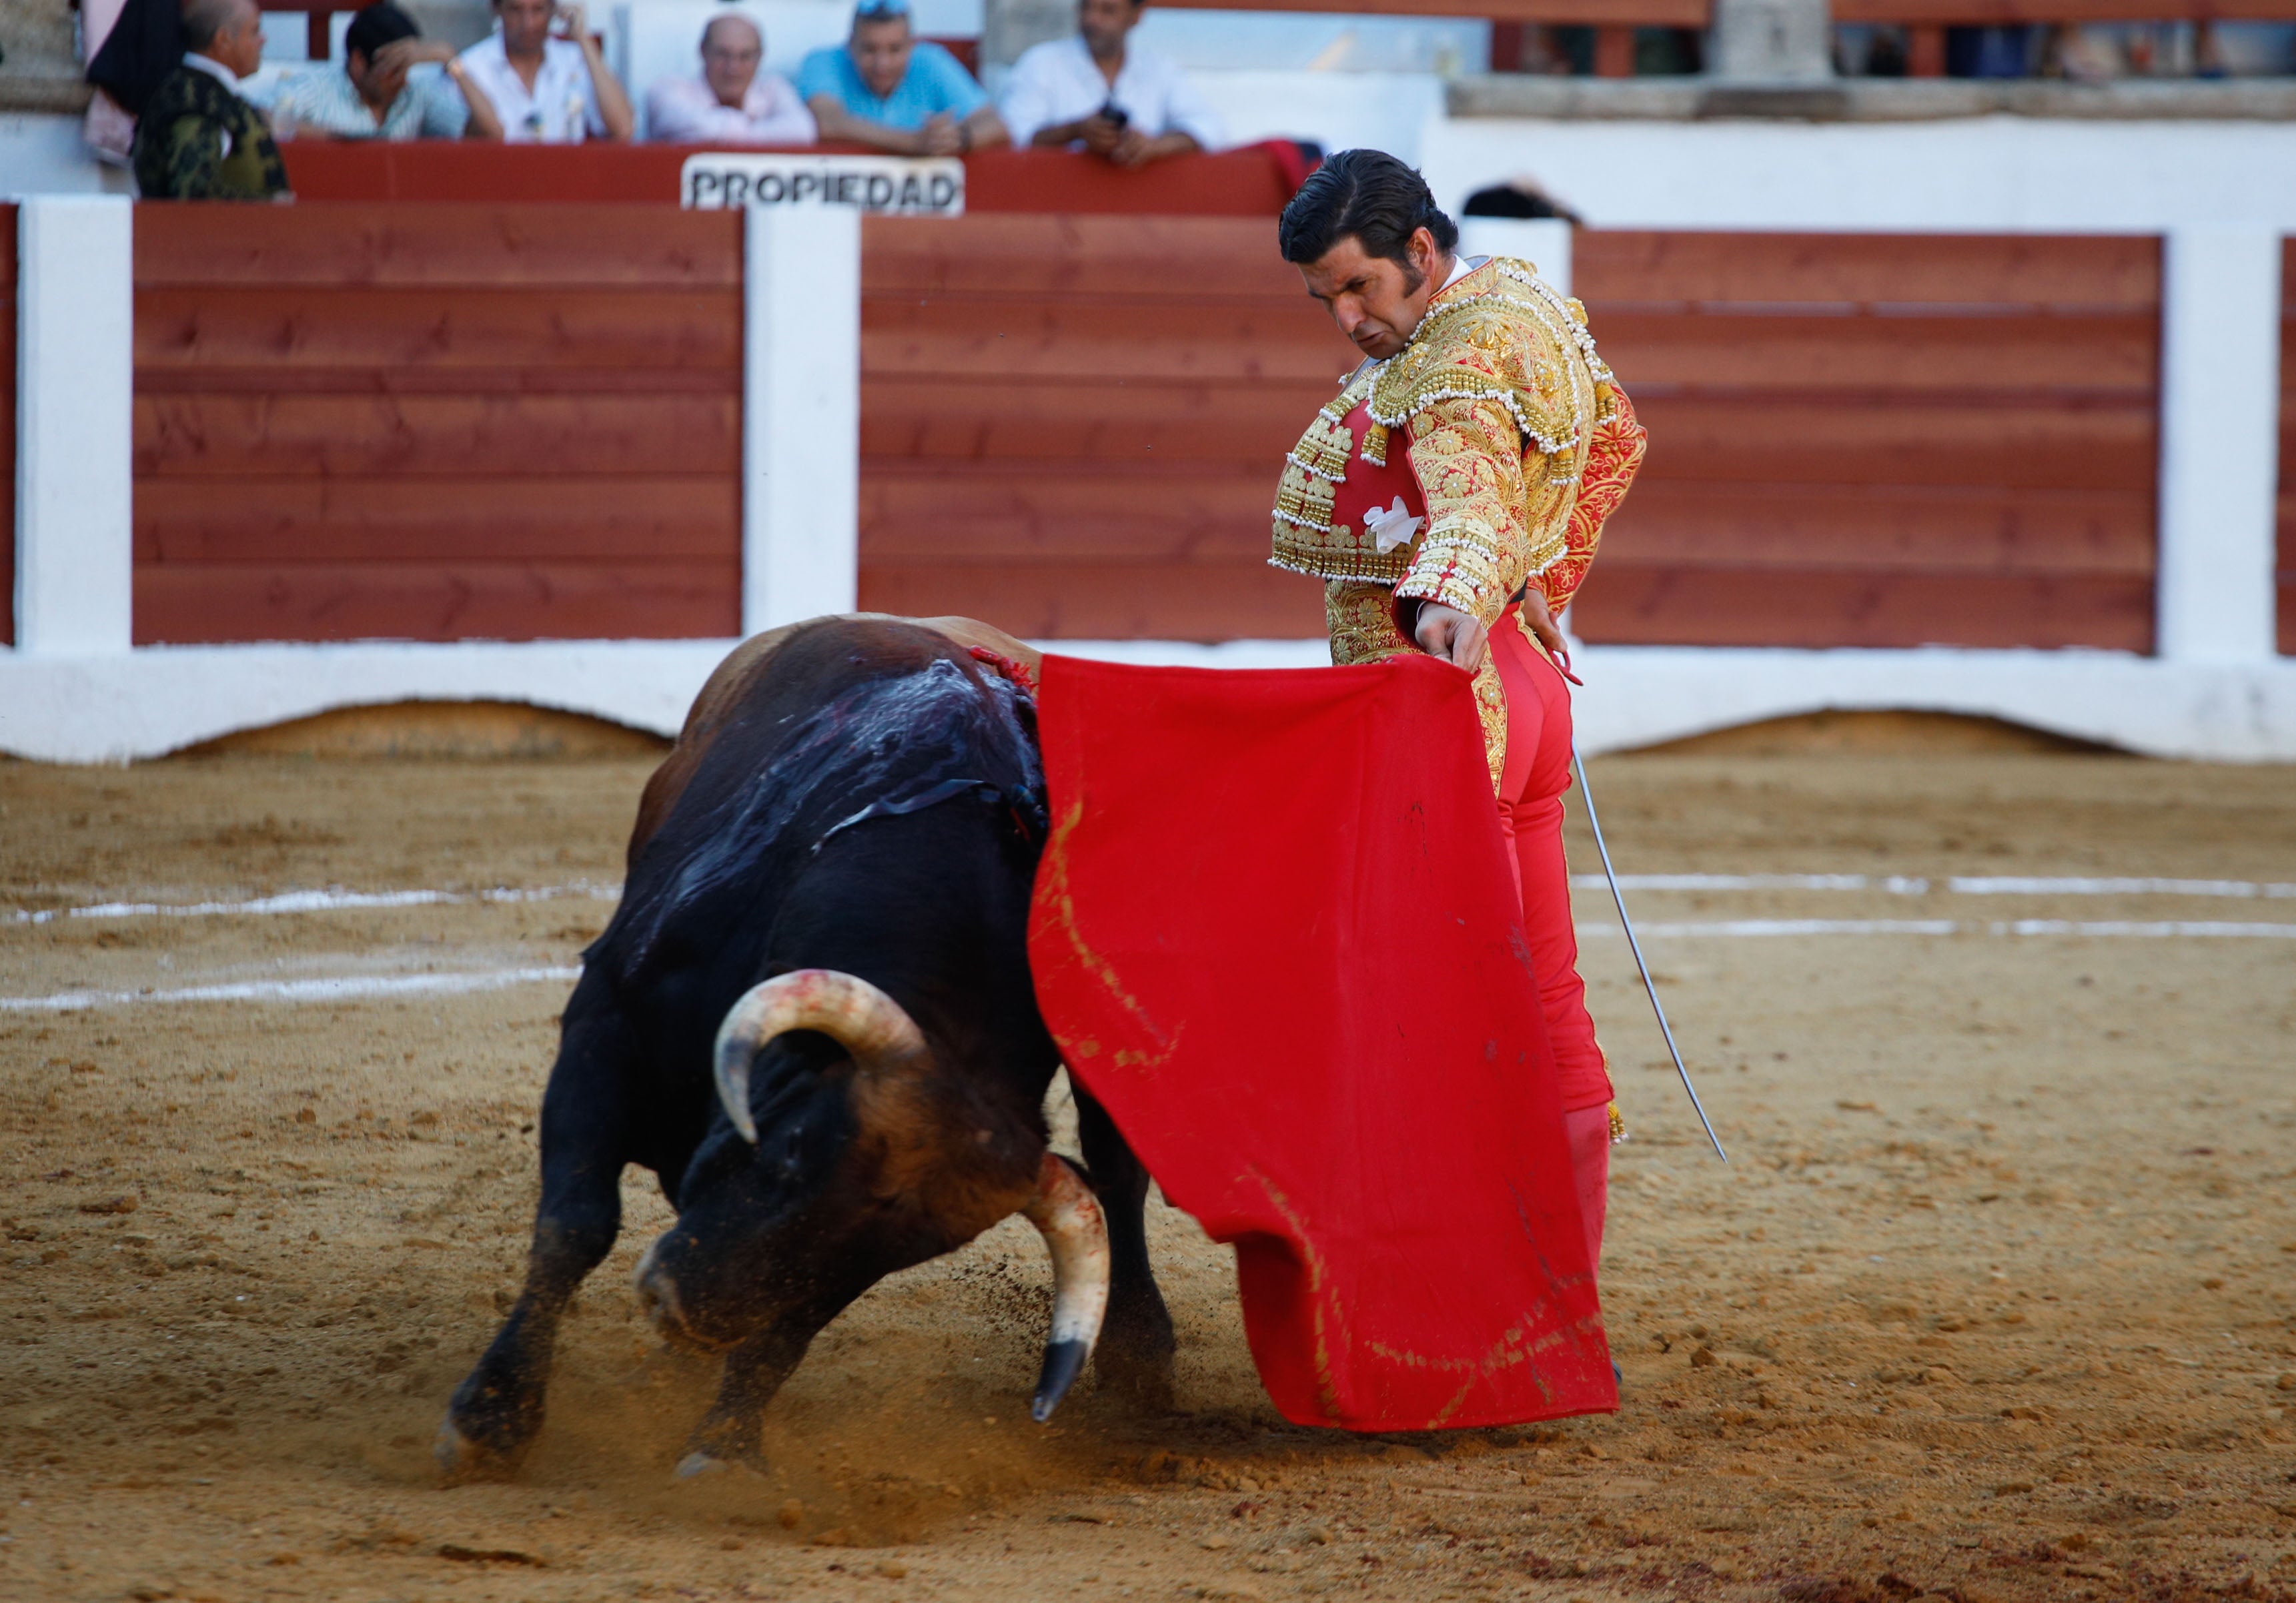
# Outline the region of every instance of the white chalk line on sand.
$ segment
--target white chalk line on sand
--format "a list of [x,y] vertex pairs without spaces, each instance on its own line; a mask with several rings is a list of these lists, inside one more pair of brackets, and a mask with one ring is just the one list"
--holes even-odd
[[[2069,896],[2181,896],[2259,900],[2296,900],[2296,883],[2139,877],[2052,876],[1951,876],[1939,881],[1920,876],[1846,874],[1646,874],[1620,875],[1620,888],[1630,891],[1707,892],[1762,891],[1877,892],[1906,897],[1931,894]],[[40,925],[67,918],[258,917],[452,905],[523,903],[578,897],[610,901],[619,900],[619,884],[577,882],[560,885],[464,892],[422,889],[390,892],[356,892],[340,888],[294,891],[248,900],[179,903],[113,901],[66,908],[0,910],[0,924]],[[1602,875],[1574,875],[1574,888],[1597,891],[1608,884]],[[1887,925],[1892,921],[1848,921],[1855,925]],[[1861,933],[1846,926],[1829,933]],[[1877,928],[1865,933],[1906,933]]]
[[[81,1011],[130,1005],[234,1002],[308,1004],[465,994],[547,982],[566,982],[579,978],[578,966],[551,966],[452,973],[228,982],[167,990],[78,991],[29,997],[0,997],[0,1014]],[[2296,924],[2211,921],[2080,921],[2035,919],[2008,921],[1754,919],[1643,925],[1637,933],[1649,939],[1755,939],[1855,935],[1879,936],[2083,937],[2170,939],[2270,938],[2296,940]],[[1589,924],[1579,932],[1587,938],[1617,937],[1621,932],[1612,924]]]
[[[1809,919],[1744,919],[1712,921],[1637,924],[1637,934],[1651,938],[1720,938],[1750,939],[1812,936],[1868,935],[2051,937],[2055,936],[2172,939],[2259,938],[2296,939],[2296,923],[2204,921],[2084,921],[2042,919],[2004,921]],[[1591,923],[1579,926],[1582,936],[1612,936],[1621,933],[1610,924]]]
[[[1620,875],[1621,889],[1656,892],[1734,892],[1775,890],[1834,892],[1877,892],[1914,897],[1941,890],[1947,893],[1977,895],[2185,896],[2241,899],[2296,900],[2296,883],[2139,877],[2058,876],[1949,876],[1939,882],[1926,877],[1897,875],[1773,874],[1735,875],[1653,874]],[[1599,873],[1572,875],[1573,886],[1582,889],[1603,889],[1608,882]]]
[[37,997],[0,998],[0,1012],[70,1012],[135,1004],[173,1004],[238,1001],[299,1004],[463,994],[504,989],[527,983],[572,981],[582,972],[574,966],[532,966],[488,971],[379,976],[373,975],[222,983],[167,990],[69,991]]
[[425,889],[392,892],[355,892],[336,888],[290,892],[249,900],[173,903],[114,901],[60,908],[8,911],[5,923],[42,925],[61,918],[256,917],[351,910],[482,903],[524,903],[578,896],[604,900],[619,900],[621,885],[578,882],[571,884],[528,888],[499,887],[472,893]]

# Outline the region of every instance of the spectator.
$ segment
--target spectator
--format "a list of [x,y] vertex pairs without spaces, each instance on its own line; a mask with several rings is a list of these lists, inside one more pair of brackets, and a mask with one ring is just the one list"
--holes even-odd
[[448,45],[422,39],[414,20],[387,0],[381,0],[355,13],[344,38],[344,68],[304,73],[283,88],[274,106],[273,119],[283,137],[307,133],[348,139],[460,138],[467,131],[478,138],[500,140],[504,131],[491,103]]
[[901,154],[949,155],[1005,144],[1006,129],[978,84],[944,47],[913,37],[909,0],[864,0],[855,13],[848,45],[813,51],[802,62],[796,83],[824,139],[849,141]]
[[181,15],[185,52],[181,63],[154,91],[139,121],[133,146],[133,164],[141,195],[151,200],[272,200],[287,196],[288,188],[280,152],[265,119],[239,93],[241,79],[261,66],[264,37],[256,0],[189,0]]
[[[554,6],[552,0],[492,0],[499,28],[495,35],[463,52],[459,61],[499,120],[503,138],[511,142],[578,143],[591,136],[626,141],[633,136],[635,117],[626,95],[603,62],[579,1]],[[564,37],[553,37],[553,21],[562,23]]]
[[659,141],[769,145],[813,144],[816,136],[816,122],[788,80],[778,74],[761,70],[766,48],[761,29],[747,17],[735,13],[717,16],[706,26],[701,39],[701,75],[663,78],[648,95],[649,137]]
[[1177,66],[1148,47],[1128,45],[1127,37],[1144,13],[1145,0],[1078,0],[1078,36],[1032,45],[1014,64],[1000,108],[1015,144],[1085,149],[1125,167],[1136,167],[1159,159],[1210,148],[1220,142],[1220,128],[1209,105]]

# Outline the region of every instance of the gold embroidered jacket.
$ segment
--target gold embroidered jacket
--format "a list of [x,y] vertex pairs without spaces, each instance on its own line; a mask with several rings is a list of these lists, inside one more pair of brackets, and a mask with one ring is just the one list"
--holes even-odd
[[[1514,593],[1534,581],[1559,613],[1591,562],[1603,520],[1623,495],[1643,453],[1644,433],[1587,330],[1583,306],[1559,294],[1525,261],[1496,257],[1438,293],[1404,351],[1360,371],[1318,415],[1285,463],[1275,507],[1273,563],[1333,581],[1334,658],[1341,656],[1339,592],[1363,583],[1390,591],[1384,601],[1419,598],[1453,606],[1491,626]],[[1394,473],[1393,435],[1402,430],[1407,475]],[[1387,506],[1390,489],[1404,498],[1400,509]]]

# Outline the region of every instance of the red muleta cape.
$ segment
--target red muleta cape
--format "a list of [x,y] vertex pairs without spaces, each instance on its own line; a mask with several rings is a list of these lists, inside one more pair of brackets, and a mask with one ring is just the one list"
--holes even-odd
[[1341,669],[1262,671],[1129,667],[1046,656],[1038,709],[1054,829],[1037,880],[1029,945],[1038,1000],[1072,1073],[1105,1106],[1171,1200],[1237,1252],[1246,1329],[1264,1385],[1289,1420],[1365,1431],[1487,1426],[1615,1409],[1618,1402],[1563,1136],[1554,1062],[1533,990],[1467,675],[1422,656]]

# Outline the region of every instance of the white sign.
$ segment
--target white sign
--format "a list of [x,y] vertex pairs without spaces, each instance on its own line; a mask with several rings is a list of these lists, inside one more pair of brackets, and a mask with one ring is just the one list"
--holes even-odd
[[917,159],[840,155],[798,156],[783,153],[707,152],[687,158],[681,173],[681,205],[687,209],[716,210],[793,206],[850,206],[868,214],[956,217],[964,212],[964,170],[963,161],[953,158]]

